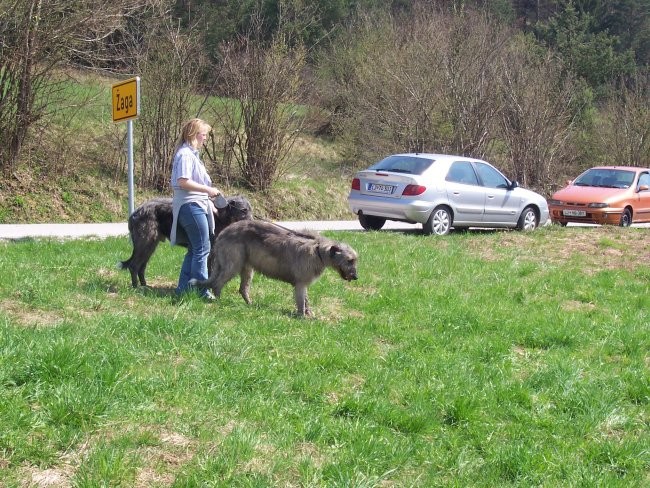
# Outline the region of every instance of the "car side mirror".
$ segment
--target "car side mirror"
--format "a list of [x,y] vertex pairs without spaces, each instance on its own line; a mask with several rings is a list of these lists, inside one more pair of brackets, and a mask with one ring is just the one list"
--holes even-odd
[[644,191],[648,191],[650,189],[649,185],[639,185],[638,190],[639,192]]
[[573,180],[569,179],[567,180],[566,181],[566,185],[569,186],[573,183]]
[[519,185],[518,181],[515,180],[510,183],[509,189],[512,190],[518,187],[519,187]]

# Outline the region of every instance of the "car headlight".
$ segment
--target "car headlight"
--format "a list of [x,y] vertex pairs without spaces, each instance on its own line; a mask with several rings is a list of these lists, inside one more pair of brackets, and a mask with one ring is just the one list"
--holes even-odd
[[587,206],[590,208],[605,208],[609,207],[609,204],[607,203],[589,203]]
[[563,205],[564,203],[562,201],[553,199],[550,199],[546,202],[550,205]]

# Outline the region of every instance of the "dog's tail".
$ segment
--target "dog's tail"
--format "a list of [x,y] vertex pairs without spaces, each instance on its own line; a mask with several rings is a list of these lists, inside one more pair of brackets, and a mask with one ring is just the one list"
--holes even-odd
[[[130,269],[131,262],[133,258],[133,252],[130,258],[123,261],[119,261],[116,265],[117,269],[121,269],[122,270],[126,269]],[[134,214],[130,215],[128,220],[129,240],[133,246],[133,236]]]

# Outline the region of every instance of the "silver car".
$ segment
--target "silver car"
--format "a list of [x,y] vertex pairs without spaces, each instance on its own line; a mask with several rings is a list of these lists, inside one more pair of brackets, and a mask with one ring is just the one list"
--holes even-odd
[[549,210],[545,198],[535,192],[521,188],[516,181],[510,181],[501,172],[485,161],[460,156],[419,153],[391,155],[366,169],[357,173],[353,180],[348,199],[350,210],[357,215],[363,228],[369,230],[380,230],[387,219],[422,224],[425,234],[446,235],[452,228],[483,227],[493,228],[508,227],[524,230],[532,230],[549,222]]

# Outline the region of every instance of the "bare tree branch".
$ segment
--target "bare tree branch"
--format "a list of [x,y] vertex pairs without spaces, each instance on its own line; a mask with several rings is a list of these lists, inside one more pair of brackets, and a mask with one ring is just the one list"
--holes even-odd
[[[223,165],[222,170],[231,169],[230,164],[233,159],[237,162],[243,180],[251,189],[266,190],[287,170],[288,155],[302,126],[304,118],[298,105],[302,98],[302,70],[306,62],[305,50],[288,42],[284,36],[278,34],[266,46],[261,39],[261,20],[258,16],[253,22],[251,31],[236,40],[223,46],[223,64],[221,68],[220,87],[224,95],[215,114],[220,126],[224,143]],[[230,179],[233,175],[225,175]]]

